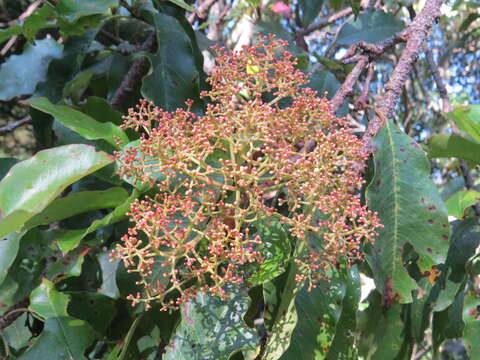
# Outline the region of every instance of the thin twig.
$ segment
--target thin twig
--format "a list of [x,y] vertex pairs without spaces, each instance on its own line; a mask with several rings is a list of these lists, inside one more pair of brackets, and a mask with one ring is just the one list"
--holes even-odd
[[24,125],[29,124],[33,121],[32,120],[31,116],[28,116],[22,119],[11,123],[0,128],[0,136],[2,136],[13,131],[19,127],[23,126]]
[[336,112],[341,105],[343,104],[344,100],[348,95],[352,93],[354,85],[355,85],[363,71],[367,65],[369,61],[368,56],[360,56],[355,66],[352,70],[347,76],[340,88],[333,97],[331,101],[331,105],[332,109]]
[[368,98],[370,87],[371,81],[373,77],[374,73],[375,66],[375,62],[371,62],[369,65],[368,70],[360,96],[357,99],[355,104],[355,108],[359,110],[364,109],[367,104],[368,106]]
[[297,31],[297,35],[305,36],[313,32],[335,23],[337,21],[352,14],[353,12],[352,8],[349,7],[334,13],[311,24],[305,28]]
[[17,310],[21,308],[24,309],[28,307],[29,301],[28,297],[18,303],[9,308],[1,317],[0,315],[0,330],[6,328],[25,312],[26,311],[19,311]]
[[208,17],[208,13],[210,9],[218,0],[204,0],[201,4],[196,10],[195,12],[189,15],[188,20],[189,23],[192,24],[198,19],[205,19]]
[[[25,11],[17,18],[6,23],[7,27],[8,26],[14,25],[24,20],[32,14],[43,2],[43,0],[37,0],[29,5]],[[6,24],[1,24],[4,25]]]

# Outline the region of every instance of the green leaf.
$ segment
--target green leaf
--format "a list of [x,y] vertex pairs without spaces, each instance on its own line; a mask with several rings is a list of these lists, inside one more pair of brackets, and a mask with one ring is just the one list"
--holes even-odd
[[17,359],[20,360],[37,360],[41,359],[58,360],[85,360],[84,352],[93,340],[93,332],[90,326],[83,321],[71,317],[47,318],[44,329],[39,337],[28,351]]
[[448,215],[453,216],[459,218],[463,218],[465,215],[465,210],[475,204],[480,202],[480,192],[472,190],[462,191],[458,192],[452,196],[446,201],[446,205],[448,210]]
[[30,331],[27,326],[25,326],[26,321],[28,321],[27,317],[27,313],[24,313],[10,325],[6,328],[3,331],[6,340],[9,346],[18,351],[27,345],[32,335]]
[[270,219],[265,219],[254,226],[257,228],[257,233],[263,241],[262,255],[265,256],[265,261],[260,265],[258,269],[248,280],[254,285],[260,284],[271,280],[284,272],[290,257],[291,248],[290,244],[290,240],[287,232],[278,220],[272,218]]
[[69,22],[72,23],[85,16],[97,14],[102,14],[107,12],[110,8],[118,6],[118,0],[104,0],[100,1],[96,0],[82,0],[81,2],[76,0],[60,0],[55,9],[57,14]]
[[27,44],[25,50],[19,55],[13,55],[9,57],[7,61],[0,66],[0,77],[2,80],[0,83],[0,100],[7,101],[14,97],[33,93],[38,83],[45,80],[48,67],[51,61],[62,56],[62,46],[57,43],[53,38],[46,38],[41,40],[37,40],[34,45]]
[[429,153],[429,157],[436,158],[455,157],[474,162],[480,165],[480,145],[460,136],[451,134],[438,134],[432,136],[428,139]]
[[55,200],[43,211],[28,221],[24,228],[29,229],[41,225],[45,225],[68,218],[75,215],[90,211],[101,209],[114,208],[124,202],[129,196],[127,191],[121,187],[113,187],[103,191],[87,191],[77,192]]
[[373,253],[368,259],[373,271],[377,288],[389,302],[397,300],[401,303],[412,303],[411,292],[417,288],[416,282],[411,278],[406,269],[402,258],[405,246],[411,246],[419,256],[417,263],[421,271],[430,271],[432,266],[445,262],[450,232],[446,208],[433,182],[430,178],[430,165],[424,153],[416,142],[401,131],[393,122],[389,121],[374,138],[375,175],[368,187],[366,195],[368,207],[372,210],[378,212],[380,220],[384,227],[379,230],[379,234],[373,246]]
[[[304,287],[304,281],[297,281],[296,276],[301,273],[299,264],[292,260],[285,275],[276,279],[272,282],[264,284],[264,297],[268,310],[265,314],[266,327],[269,335],[265,346],[264,355],[264,360],[276,360],[280,358],[289,346],[291,337],[297,323],[298,317],[295,305],[295,299],[300,290]],[[306,251],[304,242],[298,242],[294,251],[293,258],[304,256]]]
[[128,198],[123,203],[119,205],[107,215],[101,219],[93,221],[89,227],[85,229],[68,230],[57,237],[58,245],[62,252],[66,253],[78,246],[81,240],[87,235],[101,228],[120,221],[126,218],[126,214],[130,209],[130,204],[142,193],[135,189]]
[[301,290],[296,298],[295,303],[298,315],[298,322],[293,332],[289,347],[280,359],[283,360],[324,359],[333,341],[337,327],[337,325],[342,313],[342,303],[347,292],[347,276],[342,272],[332,269],[331,268],[326,278],[320,281],[314,289],[309,292],[305,288]]
[[455,298],[465,285],[467,278],[466,265],[469,259],[475,254],[475,250],[480,243],[480,227],[475,218],[467,218],[460,221],[453,222],[452,237],[450,246],[445,264],[442,270],[442,274],[437,281],[430,297],[434,311],[438,312],[444,310],[453,303]]
[[327,98],[330,99],[333,97],[341,85],[340,83],[332,73],[328,71],[318,71],[314,73],[309,77],[310,82],[306,85],[310,88],[317,91],[318,96],[322,97],[326,91],[328,93]]
[[156,13],[152,15],[155,26],[158,44],[158,50],[156,54],[148,56],[152,65],[151,73],[144,78],[141,89],[142,95],[167,111],[173,111],[179,108],[185,107],[185,101],[189,99],[198,99],[199,89],[199,73],[196,68],[191,40],[185,32],[178,20],[171,16],[160,13]]
[[97,152],[93,147],[86,145],[68,145],[38,152],[35,156],[14,166],[0,183],[0,236],[21,229],[28,220],[42,211],[69,185],[83,177],[113,162],[113,157],[103,152]]
[[73,130],[87,139],[92,140],[102,139],[114,146],[117,146],[116,139],[118,138],[125,144],[129,142],[128,138],[124,132],[117,126],[108,122],[99,122],[87,115],[66,105],[54,105],[46,98],[34,98],[28,103],[33,107],[51,115],[58,121],[67,127]]
[[11,26],[5,29],[1,29],[0,32],[0,44],[7,40],[8,39],[13,36],[18,35],[22,33],[22,28],[20,25],[14,24],[16,25],[11,25]]
[[41,285],[34,290],[30,296],[30,301],[29,310],[39,316],[45,319],[63,317],[68,316],[67,307],[70,300],[70,296],[57,291],[54,284],[47,279],[43,279]]
[[70,292],[71,301],[68,305],[68,313],[74,317],[86,321],[96,331],[101,334],[104,334],[107,330],[116,314],[115,301],[109,297],[98,293],[82,292]]
[[12,232],[5,237],[0,239],[0,284],[2,284],[4,280],[7,275],[8,270],[15,260],[19,249],[20,240],[24,234],[23,232]]
[[403,30],[404,25],[402,21],[398,19],[393,15],[380,10],[376,11],[369,11],[361,13],[356,19],[349,20],[343,25],[336,38],[336,43],[342,45],[352,45],[362,40],[368,43],[375,43],[390,37]]
[[34,40],[38,31],[42,29],[49,28],[57,26],[57,16],[54,7],[47,3],[44,3],[41,7],[35,10],[30,16],[26,18],[23,24],[23,35],[30,41]]
[[462,338],[466,348],[469,359],[474,360],[480,359],[480,343],[478,340],[478,335],[480,332],[480,323],[479,319],[480,313],[480,297],[476,291],[469,291],[465,296],[465,302],[463,312],[463,320],[465,324],[464,333]]
[[360,282],[360,276],[357,267],[355,266],[348,270],[348,275],[346,283],[347,287],[345,297],[343,301],[341,315],[339,319],[334,338],[327,354],[326,359],[356,359],[358,358],[356,346],[354,346],[356,326],[357,326],[357,313],[361,295]]
[[460,106],[451,112],[445,114],[446,118],[455,122],[460,130],[464,132],[474,139],[478,143],[480,144],[480,105],[470,105],[466,106]]
[[182,305],[181,310],[182,319],[163,357],[166,360],[188,359],[193,360],[213,359],[218,360],[228,360],[233,353],[242,350],[255,353],[260,340],[256,332],[245,324],[243,318],[249,306],[250,300],[245,290],[234,285],[226,289],[230,294],[229,298],[223,301],[218,297],[200,293],[192,300]]
[[196,10],[196,9],[185,2],[181,0],[167,0],[174,4],[190,12],[195,12]]
[[304,27],[309,25],[309,24],[313,22],[320,12],[321,9],[323,4],[323,0],[300,0],[298,4],[300,8],[302,11],[302,24]]
[[86,103],[81,107],[81,111],[85,114],[89,116],[99,122],[108,122],[112,123],[116,125],[120,125],[123,123],[122,114],[112,108],[110,104],[104,99],[99,97],[91,96],[87,98]]
[[118,287],[116,281],[116,273],[121,259],[112,259],[110,250],[105,252],[100,253],[97,258],[101,268],[102,279],[102,283],[101,287],[98,291],[99,294],[105,295],[114,299],[118,298],[120,295]]
[[12,167],[21,160],[14,158],[0,158],[0,180],[2,180],[8,172],[10,169]]

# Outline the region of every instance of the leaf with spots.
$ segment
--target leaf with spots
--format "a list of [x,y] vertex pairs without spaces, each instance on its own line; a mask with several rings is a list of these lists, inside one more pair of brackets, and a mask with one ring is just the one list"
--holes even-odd
[[246,291],[237,287],[227,290],[231,295],[228,299],[222,300],[218,297],[200,293],[192,300],[182,305],[181,310],[182,320],[166,350],[163,360],[178,360],[182,359],[197,360],[211,359],[220,360],[228,360],[232,354],[240,350],[252,354],[256,354],[256,350],[259,343],[259,337],[255,330],[248,327],[243,319],[250,302]]
[[59,360],[83,360],[87,358],[83,355],[86,349],[93,340],[93,330],[85,321],[76,319],[71,317],[60,317],[47,319],[45,326],[39,338],[34,342],[33,346],[17,360],[36,360],[40,359]]
[[383,225],[368,257],[369,262],[373,270],[376,285],[388,305],[394,302],[407,303],[413,302],[411,292],[419,286],[408,272],[402,257],[407,247],[411,246],[418,255],[417,264],[422,272],[430,271],[433,266],[444,263],[448,248],[450,231],[446,208],[433,181],[429,178],[430,168],[426,155],[415,141],[402,132],[393,122],[389,121],[374,139],[374,151],[375,175],[368,187],[366,196],[368,205],[371,210],[378,212],[380,220]]

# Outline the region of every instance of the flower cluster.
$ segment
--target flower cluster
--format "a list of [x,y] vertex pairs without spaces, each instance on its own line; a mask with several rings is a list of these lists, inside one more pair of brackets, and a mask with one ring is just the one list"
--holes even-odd
[[139,144],[118,154],[121,175],[145,183],[158,190],[157,196],[133,203],[130,215],[134,225],[114,252],[134,272],[138,272],[145,292],[131,295],[133,303],[159,301],[164,309],[175,308],[199,291],[223,296],[226,283],[248,282],[248,274],[265,259],[260,246],[269,239],[262,239],[255,230],[254,223],[274,217],[288,228],[297,248],[301,244],[305,251],[295,253],[303,271],[297,277],[300,282],[313,278],[341,259],[350,262],[362,257],[358,249],[362,241],[369,241],[376,235],[375,228],[380,226],[376,215],[361,205],[357,194],[363,183],[358,165],[366,159],[361,140],[354,136],[343,119],[335,117],[328,101],[306,86],[306,76],[296,68],[295,58],[285,50],[287,43],[269,38],[233,54],[217,48],[217,65],[210,78],[211,90],[201,95],[209,101],[204,116],[198,116],[189,110],[178,109],[173,113],[167,112],[144,100],[127,114],[124,126],[142,132]]

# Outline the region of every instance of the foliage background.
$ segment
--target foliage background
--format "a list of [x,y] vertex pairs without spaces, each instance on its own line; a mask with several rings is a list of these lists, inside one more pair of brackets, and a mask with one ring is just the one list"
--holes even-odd
[[[335,359],[384,359],[479,358],[479,265],[476,250],[480,240],[478,170],[480,162],[479,3],[475,1],[315,1],[205,0],[197,2],[138,0],[76,0],[24,1],[0,1],[0,178],[0,318],[1,356],[10,359]],[[298,59],[302,70],[309,73],[312,88],[338,100],[338,115],[347,117],[361,137],[382,100],[385,87],[406,48],[401,42],[371,57],[364,68],[345,91],[359,59],[342,61],[350,46],[361,41],[377,44],[403,31],[430,2],[441,7],[441,15],[418,50],[418,58],[405,79],[393,115],[374,138],[374,155],[365,174],[371,185],[364,191],[368,207],[379,212],[385,227],[374,245],[365,249],[368,260],[349,269],[340,268],[311,292],[298,288],[293,280],[296,270],[286,246],[279,246],[286,270],[279,276],[252,289],[232,288],[232,298],[226,301],[204,295],[178,312],[168,313],[131,307],[125,296],[135,290],[134,280],[119,262],[109,262],[109,251],[129,227],[125,214],[131,202],[145,193],[117,177],[112,153],[119,149],[114,137],[133,140],[139,135],[120,131],[121,116],[143,96],[168,111],[182,105],[187,98],[197,99],[214,61],[210,46],[219,43],[236,50],[255,41],[257,34],[272,34],[290,41],[290,50]],[[280,243],[289,242],[285,233],[273,227],[265,230]],[[374,281],[376,288],[367,294],[365,284]],[[197,101],[198,113],[204,105]]]

